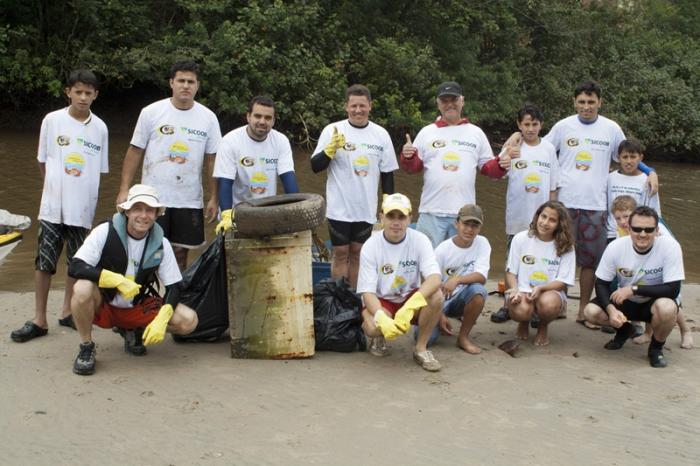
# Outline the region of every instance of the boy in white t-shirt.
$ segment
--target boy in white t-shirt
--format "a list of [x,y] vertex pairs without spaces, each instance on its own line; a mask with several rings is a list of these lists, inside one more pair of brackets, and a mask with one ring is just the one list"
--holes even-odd
[[[504,146],[504,151],[511,160],[511,164],[507,174],[508,178],[508,184],[506,202],[506,258],[514,235],[522,231],[528,230],[534,214],[538,207],[547,201],[556,199],[559,180],[559,165],[556,152],[551,143],[542,140],[539,135],[543,122],[543,114],[538,108],[530,104],[525,104],[519,111],[517,117],[517,125],[522,136],[520,145]],[[504,300],[504,305],[490,317],[491,322],[499,323],[507,321],[509,317],[507,305]]]
[[382,204],[382,221],[384,229],[373,234],[364,244],[361,251],[357,293],[361,294],[364,306],[362,313],[364,333],[370,338],[369,352],[377,357],[387,355],[385,339],[393,339],[407,332],[413,323],[418,325],[418,334],[413,355],[414,361],[427,371],[439,371],[441,366],[427,346],[428,340],[440,318],[443,300],[440,289],[441,279],[440,270],[431,243],[424,234],[408,228],[411,218],[411,202],[406,196],[396,193],[386,197]]
[[[84,241],[91,227],[96,207],[101,173],[108,173],[108,131],[103,121],[91,112],[90,107],[98,95],[98,80],[90,70],[80,69],[71,73],[64,90],[69,100],[69,107],[49,113],[42,122],[38,152],[39,167],[44,180],[44,185],[39,213],[38,250],[35,262],[35,317],[10,335],[13,341],[22,342],[48,334],[47,302],[51,281],[65,243],[68,263]],[[58,324],[75,328],[71,313],[70,303],[75,280],[67,276],[65,290],[62,316]]]

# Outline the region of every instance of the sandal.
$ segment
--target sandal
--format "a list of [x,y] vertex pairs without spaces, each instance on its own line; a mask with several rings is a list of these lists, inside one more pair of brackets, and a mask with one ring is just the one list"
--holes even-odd
[[584,319],[578,319],[577,318],[576,323],[581,325],[590,330],[600,330],[601,327],[597,325],[591,323]]
[[48,333],[48,329],[45,329],[40,327],[31,321],[27,321],[20,329],[16,330],[11,333],[11,339],[16,342],[25,342],[38,337],[44,336]]
[[69,327],[75,330],[77,330],[76,326],[73,319],[72,314],[69,314],[69,315],[63,318],[59,318],[58,321],[59,325],[62,326]]

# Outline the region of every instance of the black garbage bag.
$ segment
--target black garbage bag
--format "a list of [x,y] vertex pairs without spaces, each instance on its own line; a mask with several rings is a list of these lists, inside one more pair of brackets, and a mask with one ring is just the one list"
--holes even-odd
[[345,278],[335,279],[328,278],[320,281],[313,287],[314,301],[314,314],[315,346],[316,350],[323,351],[353,352],[357,349],[363,352],[366,348],[366,339],[361,327],[362,322],[361,311],[361,301],[358,297]]
[[229,326],[227,280],[224,244],[224,235],[218,235],[211,244],[183,273],[183,279],[180,285],[180,302],[194,309],[198,316],[198,324],[195,330],[187,335],[172,335],[176,342],[187,342],[216,341],[223,337]]

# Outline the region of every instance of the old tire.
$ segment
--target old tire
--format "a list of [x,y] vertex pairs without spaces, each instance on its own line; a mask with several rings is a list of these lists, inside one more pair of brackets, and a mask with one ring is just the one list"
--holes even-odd
[[249,237],[269,236],[313,229],[324,221],[325,215],[325,201],[323,197],[317,194],[307,193],[298,193],[273,196],[242,202],[235,206],[235,221],[238,234]]

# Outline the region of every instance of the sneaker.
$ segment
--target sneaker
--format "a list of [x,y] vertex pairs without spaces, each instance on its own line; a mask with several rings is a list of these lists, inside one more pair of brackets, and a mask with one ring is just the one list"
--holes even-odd
[[663,368],[667,366],[667,362],[663,354],[662,350],[658,349],[651,349],[650,347],[648,354],[649,361],[651,366],[655,368]]
[[147,348],[143,345],[142,336],[144,329],[142,328],[138,328],[131,330],[119,329],[119,332],[124,339],[124,349],[126,353],[136,356],[143,356],[147,354]]
[[506,307],[501,307],[498,311],[490,315],[490,320],[495,323],[502,323],[507,321],[511,319],[510,318],[508,310]]
[[388,354],[388,350],[386,346],[386,342],[383,336],[377,337],[370,337],[369,351],[372,355],[380,357],[386,356]]
[[92,375],[95,371],[95,365],[96,361],[95,356],[95,343],[91,341],[88,343],[80,343],[79,352],[74,362],[73,369],[73,373],[80,375]]
[[414,350],[413,357],[414,361],[424,369],[424,370],[434,372],[441,370],[441,365],[434,356],[430,350],[426,350],[421,352],[415,352]]
[[621,349],[629,338],[631,338],[634,333],[634,327],[629,322],[625,322],[616,332],[615,337],[604,345],[604,348],[610,350],[617,350]]

